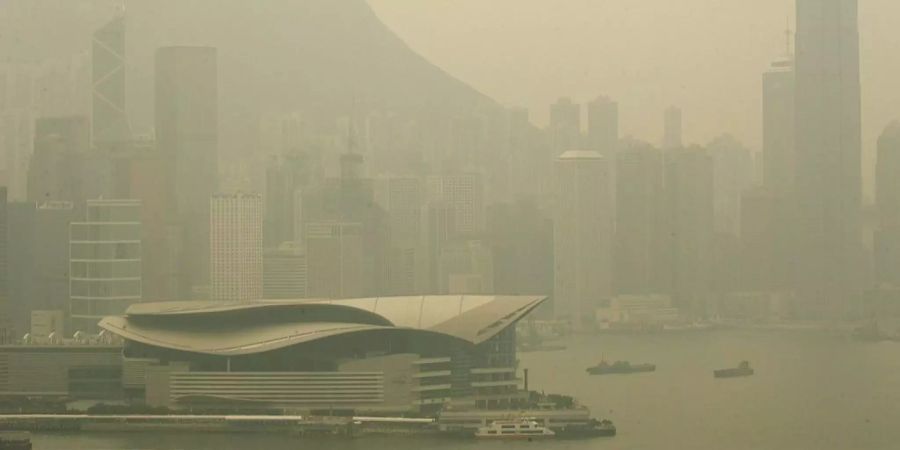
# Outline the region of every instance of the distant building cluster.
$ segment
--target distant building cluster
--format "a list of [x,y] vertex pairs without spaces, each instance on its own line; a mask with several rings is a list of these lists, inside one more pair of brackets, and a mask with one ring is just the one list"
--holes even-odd
[[[90,53],[53,61],[0,63],[0,151],[4,159],[0,192],[0,287],[3,339],[11,342],[58,325],[57,333],[96,332],[99,319],[124,314],[130,305],[151,301],[206,300],[223,302],[428,295],[547,295],[550,300],[535,313],[582,331],[594,329],[626,317],[663,317],[684,322],[753,315],[756,319],[840,319],[859,315],[863,290],[900,283],[900,187],[900,132],[894,123],[879,140],[876,203],[873,209],[862,204],[859,50],[855,0],[797,0],[797,45],[762,74],[763,147],[755,152],[726,134],[702,146],[684,142],[684,110],[675,106],[661,113],[663,134],[656,145],[620,136],[619,103],[605,96],[582,104],[565,97],[550,105],[550,123],[542,129],[531,124],[526,110],[485,103],[467,110],[444,111],[431,105],[411,114],[362,99],[337,108],[273,109],[248,120],[256,145],[239,156],[220,152],[221,116],[242,111],[222,111],[217,48],[174,46],[155,50],[153,131],[137,133],[130,124],[126,99],[126,22],[120,14],[95,32]],[[634,304],[656,305],[657,314],[638,314]],[[768,316],[745,304],[767,304]]]

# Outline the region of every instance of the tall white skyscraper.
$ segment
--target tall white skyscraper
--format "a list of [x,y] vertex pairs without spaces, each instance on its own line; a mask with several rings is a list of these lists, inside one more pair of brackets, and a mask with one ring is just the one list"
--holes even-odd
[[226,301],[245,301],[261,299],[263,295],[263,239],[262,200],[259,194],[220,194],[212,197],[210,203],[210,259],[211,299]]
[[797,260],[797,280],[805,316],[834,318],[846,312],[853,298],[859,294],[861,254],[861,138],[859,38],[857,20],[857,0],[797,0],[796,85],[796,182],[799,254]]
[[593,321],[595,308],[611,297],[612,216],[610,212],[609,175],[608,163],[599,153],[591,151],[567,151],[556,160],[557,184],[557,196],[554,226],[555,268],[554,311],[557,318],[569,321],[576,328],[588,328]]

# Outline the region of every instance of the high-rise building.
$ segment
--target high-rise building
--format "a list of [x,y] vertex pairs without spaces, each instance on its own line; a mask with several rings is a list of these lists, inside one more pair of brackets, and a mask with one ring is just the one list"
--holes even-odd
[[663,149],[668,150],[681,148],[683,146],[682,133],[682,110],[677,107],[673,106],[668,108],[667,108],[664,114],[664,126]]
[[124,144],[130,139],[130,130],[126,113],[125,56],[125,19],[123,15],[118,15],[99,29],[93,34],[92,51],[92,82],[93,88],[92,115],[93,141],[96,147],[107,150],[112,146]]
[[599,97],[587,104],[587,134],[588,148],[599,153],[611,161],[615,160],[616,151],[618,147],[619,135],[619,122],[618,103],[607,97]]
[[8,265],[8,289],[12,323],[16,337],[20,338],[29,330],[30,311],[35,310],[56,310],[69,311],[70,300],[69,287],[69,232],[70,224],[75,218],[72,202],[49,202],[38,205],[32,202],[17,202],[8,204],[8,235],[16,237],[8,241],[8,259],[16,263]]
[[107,195],[110,182],[111,164],[102,153],[90,151],[90,130],[87,116],[69,116],[37,119],[35,127],[34,150],[29,166],[27,188],[27,200],[40,203],[61,200],[74,202],[78,211],[83,211],[86,200]]
[[87,200],[85,220],[70,224],[69,244],[71,317],[74,330],[95,331],[98,321],[106,316],[123,314],[130,304],[142,301],[142,282],[141,203],[137,200],[101,200]]
[[735,237],[740,236],[741,212],[741,200],[743,193],[753,185],[754,177],[754,168],[753,157],[749,149],[730,135],[725,135],[714,138],[707,146],[707,150],[712,158],[714,166],[714,177],[715,231]]
[[267,247],[274,247],[283,242],[292,241],[302,242],[303,235],[302,231],[303,211],[303,190],[307,186],[309,178],[309,169],[306,155],[296,153],[292,153],[280,158],[273,158],[266,170],[266,182],[265,239]]
[[[31,111],[15,110],[17,111],[0,111],[0,153],[4,154],[6,185],[8,189],[8,197],[10,201],[24,201],[27,197],[27,185],[29,158],[33,151],[34,127]],[[0,79],[0,85],[4,84]]]
[[308,222],[306,226],[305,242],[307,249],[308,296],[312,298],[347,298],[360,297],[365,288],[364,271],[365,258],[364,253],[364,226],[359,223],[337,222]]
[[494,288],[495,292],[523,294],[546,295],[553,292],[553,222],[546,212],[539,208],[535,198],[521,198],[513,203],[502,203],[491,205],[488,214],[488,241],[492,246],[493,258]]
[[668,269],[664,263],[666,259],[664,253],[668,241],[665,202],[664,176],[665,168],[663,152],[649,144],[638,142],[629,142],[617,156],[617,199],[614,285],[618,294],[668,293]]
[[554,291],[554,311],[557,318],[569,321],[576,328],[588,327],[593,322],[594,310],[612,297],[611,276],[612,233],[613,227],[609,201],[609,172],[607,162],[599,153],[591,151],[567,151],[556,160],[557,182],[557,208],[555,212],[554,229],[555,284]]
[[860,290],[861,242],[861,140],[859,35],[857,21],[857,0],[797,0],[796,82],[796,186],[798,222],[797,232],[798,252],[796,276],[802,305],[801,313],[808,317],[838,317],[847,312]]
[[794,136],[795,130],[795,94],[793,60],[789,59],[773,63],[771,69],[763,74],[763,120],[763,182],[773,195],[787,198],[794,194],[795,162]]
[[433,176],[428,179],[428,197],[446,203],[453,211],[455,216],[454,220],[455,228],[451,237],[462,235],[471,235],[482,233],[485,227],[484,186],[482,174],[468,172],[466,173],[450,173]]
[[711,276],[714,253],[714,226],[713,161],[703,148],[692,147],[667,153],[665,179],[668,231],[669,241],[667,247],[670,253],[667,261],[671,275],[671,293],[676,306],[686,314],[701,315],[705,313],[711,287]]
[[[765,220],[772,220],[777,226],[770,231],[753,230],[747,235],[753,237],[754,242],[743,242],[744,249],[752,255],[758,254],[750,245],[763,245],[763,249],[774,248],[771,256],[744,256],[745,265],[752,261],[764,260],[771,265],[771,270],[760,267],[755,269],[763,272],[757,276],[763,285],[785,289],[793,284],[797,241],[795,237],[797,222],[797,209],[795,193],[796,162],[795,141],[795,80],[793,55],[788,58],[773,63],[771,69],[763,74],[763,124],[762,177],[765,194],[748,197],[749,205],[742,211],[749,211],[759,207],[774,215]],[[753,219],[745,222],[742,218],[742,223],[762,225],[766,222]],[[758,241],[767,237],[776,240],[770,245]],[[768,275],[775,276],[773,280],[763,280]],[[742,239],[745,234],[742,230]]]
[[265,299],[292,299],[305,298],[307,294],[307,287],[308,279],[306,254],[299,242],[284,242],[277,248],[265,250],[263,257],[263,295]]
[[144,298],[156,301],[174,300],[178,298],[178,271],[180,226],[177,219],[174,188],[171,184],[159,181],[166,180],[168,166],[164,158],[158,152],[153,141],[134,141],[128,144],[125,150],[116,152],[112,159],[112,194],[114,198],[128,198],[141,200],[142,279]]
[[455,294],[492,294],[494,290],[494,266],[491,250],[484,241],[463,239],[457,241],[449,242],[442,247],[439,262],[439,280],[438,293]]
[[878,148],[876,170],[876,194],[877,228],[875,236],[874,249],[876,281],[900,287],[900,122],[892,122],[883,132],[878,141]]
[[426,257],[426,243],[423,231],[423,216],[425,196],[424,181],[417,177],[390,177],[376,180],[375,193],[375,200],[387,214],[390,238],[389,267],[389,280],[386,295],[409,295],[426,292],[428,275]]
[[209,200],[218,190],[218,95],[217,50],[209,47],[165,47],[157,50],[155,58],[155,115],[157,147],[169,165],[167,181],[173,186],[176,194],[177,208],[183,233],[181,277],[182,284],[179,288],[179,298],[192,298],[194,289],[207,285],[209,281],[209,211]]
[[9,342],[13,336],[13,332],[11,315],[12,311],[9,300],[7,279],[8,275],[8,245],[7,247],[8,235],[7,190],[6,186],[0,186],[0,344]]
[[783,198],[776,196],[766,187],[757,187],[743,193],[741,204],[740,251],[739,288],[743,291],[772,291],[786,287],[787,274],[783,272],[783,263],[778,260],[783,253],[779,247],[779,236],[788,225],[778,220]]
[[569,98],[563,97],[550,106],[550,119],[549,130],[553,152],[560,153],[568,149],[581,147],[581,106],[573,101]]
[[210,259],[211,299],[222,301],[249,301],[261,299],[263,295],[263,240],[262,199],[259,194],[220,194],[212,196],[210,202]]

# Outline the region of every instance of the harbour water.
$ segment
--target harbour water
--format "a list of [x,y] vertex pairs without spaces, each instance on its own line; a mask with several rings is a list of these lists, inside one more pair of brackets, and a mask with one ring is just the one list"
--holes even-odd
[[[108,450],[119,449],[152,450],[251,449],[284,450],[296,448],[382,450],[508,448],[512,445],[531,445],[543,448],[578,450],[604,449],[779,450],[839,450],[852,449],[895,450],[900,439],[900,354],[900,343],[857,342],[845,335],[820,332],[773,332],[729,330],[698,333],[630,336],[618,335],[571,337],[566,351],[521,353],[521,367],[529,367],[531,388],[576,396],[598,416],[613,419],[620,433],[614,438],[517,444],[402,437],[370,437],[355,439],[307,439],[301,443],[294,437],[279,435],[233,435],[182,433],[34,434],[35,450]],[[657,364],[657,372],[630,375],[590,376],[583,370],[603,357],[608,360],[648,361]],[[741,360],[750,360],[756,370],[755,376],[732,379],[713,379],[712,370],[736,365]]]

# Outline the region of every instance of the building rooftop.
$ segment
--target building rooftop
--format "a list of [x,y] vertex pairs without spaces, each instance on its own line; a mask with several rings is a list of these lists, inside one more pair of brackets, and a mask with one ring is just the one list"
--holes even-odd
[[102,328],[124,338],[149,345],[190,352],[220,355],[240,355],[264,352],[338,335],[363,332],[382,333],[398,332],[441,336],[475,345],[482,343],[518,321],[547,298],[539,296],[491,296],[458,295],[454,296],[427,296],[381,297],[333,300],[295,300],[234,303],[204,301],[145,303],[132,305],[124,316],[105,317],[100,324]]

